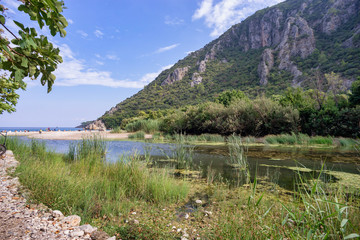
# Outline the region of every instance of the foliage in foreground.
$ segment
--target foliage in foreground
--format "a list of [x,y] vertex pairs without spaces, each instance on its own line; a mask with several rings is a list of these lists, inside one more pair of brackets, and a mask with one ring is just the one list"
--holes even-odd
[[[46,85],[49,93],[56,78],[53,73],[56,69],[58,64],[62,62],[62,58],[59,54],[59,48],[55,48],[45,35],[39,36],[35,28],[30,28],[19,22],[8,18],[7,13],[8,9],[0,3],[0,24],[4,27],[0,33],[0,55],[1,59],[0,64],[0,69],[9,73],[9,77],[1,72],[0,79],[1,89],[6,91],[0,91],[0,114],[4,111],[11,112],[15,111],[15,106],[19,97],[14,91],[21,89],[25,90],[27,84],[22,80],[27,77],[32,79],[36,79],[41,75],[41,85]],[[37,1],[19,1],[21,2],[17,10],[23,12],[29,16],[31,20],[36,21],[41,29],[46,25],[50,31],[51,35],[55,36],[58,32],[61,37],[65,37],[66,33],[65,28],[68,24],[62,13],[64,6],[64,2],[57,0],[39,0]],[[11,40],[8,36],[14,37]],[[11,31],[14,27],[16,31]],[[10,24],[14,26],[9,28]]]
[[[21,163],[16,172],[20,180],[31,193],[31,198],[54,209],[58,209],[68,214],[77,214],[82,216],[83,222],[93,222],[104,216],[111,217],[116,217],[128,212],[138,205],[145,205],[171,204],[183,200],[187,196],[189,189],[188,183],[177,181],[169,176],[166,171],[149,169],[141,162],[137,156],[129,157],[124,157],[115,163],[107,163],[103,162],[102,148],[98,151],[89,150],[89,141],[92,141],[91,145],[102,145],[102,139],[84,140],[78,144],[76,153],[65,156],[46,151],[44,144],[34,141],[28,146],[14,139],[9,139],[8,148],[13,150],[17,158]],[[73,161],[69,161],[69,155],[74,156]]]
[[[359,202],[356,195],[346,193],[344,188],[330,188],[322,182],[320,177],[311,182],[305,181],[299,174],[296,193],[283,193],[276,187],[273,195],[265,185],[260,185],[256,175],[251,182],[247,177],[248,185],[237,188],[231,188],[227,185],[213,182],[208,178],[206,184],[177,182],[165,172],[156,168],[148,169],[136,156],[126,162],[120,161],[114,164],[106,164],[102,161],[90,160],[95,163],[89,166],[89,158],[102,156],[102,148],[85,154],[88,143],[79,143],[74,152],[75,157],[73,161],[64,161],[64,156],[47,152],[44,144],[34,141],[28,147],[11,138],[8,144],[9,148],[14,150],[16,157],[21,163],[16,172],[24,185],[31,190],[31,197],[51,207],[70,213],[82,215],[83,221],[101,226],[123,239],[178,239],[182,236],[176,230],[187,228],[191,238],[215,239],[350,239],[358,237],[360,217]],[[186,197],[190,186],[196,189],[195,196],[200,196],[206,202],[195,207],[189,218],[178,217],[180,207],[178,203]],[[231,148],[233,163],[241,165],[241,172],[247,169],[246,156],[239,138],[233,135],[228,148]],[[135,211],[140,224],[123,221],[130,218]],[[102,140],[94,138],[92,145],[102,146]],[[178,139],[179,144],[184,143],[183,139]],[[177,227],[174,232],[173,226]]]

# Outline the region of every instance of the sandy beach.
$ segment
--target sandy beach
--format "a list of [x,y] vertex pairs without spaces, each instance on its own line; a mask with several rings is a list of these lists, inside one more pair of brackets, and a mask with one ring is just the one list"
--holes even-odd
[[[95,134],[100,136],[105,139],[111,139],[115,140],[128,139],[128,136],[132,133],[111,133],[108,131],[98,131],[92,130],[94,131],[43,131],[42,133],[36,132],[8,132],[7,136],[26,136],[30,138],[39,139],[63,140],[80,140],[87,137],[91,136]],[[152,137],[152,135],[148,134],[147,133],[144,137],[148,139]]]

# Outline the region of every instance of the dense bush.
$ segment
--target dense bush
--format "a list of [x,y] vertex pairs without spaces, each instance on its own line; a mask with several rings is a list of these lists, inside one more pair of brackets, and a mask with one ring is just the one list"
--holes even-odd
[[309,135],[317,135],[328,136],[326,135],[334,136],[351,137],[355,138],[360,136],[360,106],[353,108],[344,108],[340,110],[336,108],[327,108],[320,110],[311,110],[301,111],[301,132],[305,133]]
[[213,103],[207,103],[196,106],[189,107],[185,112],[178,111],[166,117],[161,126],[161,130],[171,133],[178,132],[186,132],[187,134],[216,133],[224,135],[229,135],[233,133],[244,135],[263,136],[269,134],[291,133],[297,130],[299,116],[298,111],[288,106],[282,106],[278,103],[267,98],[259,98],[252,101],[246,100],[239,100],[232,103],[226,108],[223,104]]

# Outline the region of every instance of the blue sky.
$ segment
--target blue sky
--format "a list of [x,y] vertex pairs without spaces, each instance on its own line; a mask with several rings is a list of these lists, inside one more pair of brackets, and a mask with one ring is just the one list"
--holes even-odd
[[[154,79],[163,70],[170,67],[189,53],[199,49],[212,40],[216,38],[234,24],[239,22],[259,9],[276,4],[281,0],[138,0],[106,0],[102,1],[88,0],[65,0],[64,16],[68,19],[67,36],[63,38],[57,37],[51,39],[61,50],[64,62],[59,65],[55,73],[57,77],[51,93],[46,93],[46,87],[41,86],[38,80],[33,81],[27,80],[28,85],[26,91],[19,91],[20,97],[14,113],[3,113],[0,117],[0,127],[71,127],[88,120],[93,120],[99,117],[116,104],[133,95]],[[17,11],[18,0],[0,0],[0,3],[9,8],[7,26],[15,32],[16,28],[11,20],[17,20],[32,26],[37,25]],[[50,35],[44,30],[39,30],[41,34]]]

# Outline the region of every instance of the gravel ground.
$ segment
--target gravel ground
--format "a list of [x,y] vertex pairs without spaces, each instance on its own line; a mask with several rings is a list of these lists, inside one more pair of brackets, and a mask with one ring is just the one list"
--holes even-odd
[[115,240],[115,237],[109,237],[105,232],[99,231],[96,228],[89,225],[80,225],[81,217],[74,215],[65,217],[60,211],[49,209],[42,204],[36,205],[27,203],[26,199],[19,193],[19,189],[20,185],[17,177],[12,179],[8,174],[15,170],[18,163],[15,159],[12,151],[7,151],[5,159],[0,159],[0,240],[15,239],[82,239],[105,240]]

